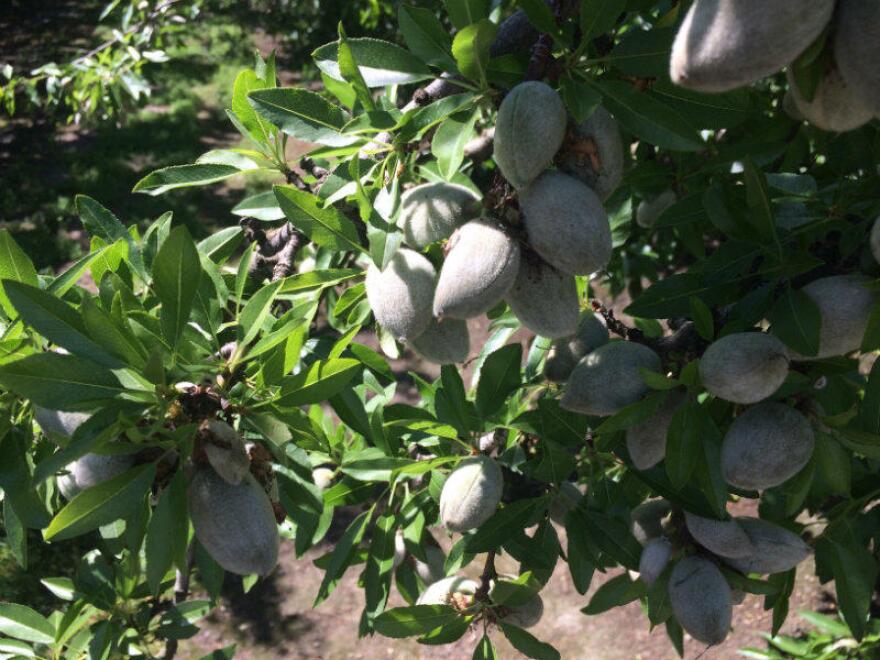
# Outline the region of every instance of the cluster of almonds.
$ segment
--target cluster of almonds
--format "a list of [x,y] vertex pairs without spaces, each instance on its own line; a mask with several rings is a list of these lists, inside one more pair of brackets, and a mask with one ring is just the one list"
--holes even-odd
[[[788,67],[789,90],[784,105],[786,110],[824,130],[845,131],[858,128],[880,114],[880,69],[876,66],[880,57],[880,4],[863,0],[815,0],[809,3],[791,2],[787,0],[696,0],[685,17],[673,45],[670,72],[673,83],[702,92],[724,92],[748,85]],[[822,68],[821,78],[811,96],[799,88],[792,64],[827,30],[828,47],[815,57]]]
[[[523,242],[516,239],[513,228],[479,215],[478,198],[466,187],[443,182],[418,185],[403,194],[400,221],[407,247],[401,248],[382,271],[372,263],[367,270],[366,294],[378,323],[398,340],[405,342],[426,359],[442,364],[466,361],[470,349],[466,320],[484,314],[504,299],[524,326],[539,335],[551,338],[571,336],[576,330],[580,308],[575,275],[587,275],[605,266],[611,255],[611,229],[602,203],[619,183],[623,167],[623,152],[619,132],[613,120],[602,107],[568,134],[571,143],[587,147],[560,150],[568,132],[568,116],[560,96],[546,84],[530,80],[512,89],[499,108],[494,134],[494,158],[504,176],[517,189],[525,236]],[[440,273],[421,250],[449,237]],[[549,170],[558,156],[558,169]]]
[[[812,281],[801,290],[818,306],[821,322],[818,355],[809,358],[792,352],[777,337],[758,331],[732,333],[714,341],[706,350],[698,366],[704,389],[719,399],[751,407],[739,414],[726,434],[722,448],[722,473],[730,485],[751,490],[761,490],[779,485],[800,471],[812,456],[814,437],[810,424],[801,412],[781,403],[764,401],[777,392],[788,376],[790,362],[819,359],[851,353],[859,348],[878,297],[866,285],[869,281],[859,276],[832,276]],[[609,341],[608,331],[600,317],[589,313],[582,318],[575,337],[554,343],[545,362],[545,378],[557,382],[567,381],[560,406],[576,412],[599,416],[613,415],[651,392],[639,370],[661,371],[661,357],[649,347],[629,341]],[[667,433],[676,410],[686,401],[686,393],[678,389],[669,392],[660,408],[645,421],[627,430],[627,447],[635,468],[646,471],[665,458]]]
[[677,534],[670,504],[661,499],[647,501],[632,511],[632,532],[643,547],[639,568],[639,578],[650,586],[659,578],[676,555],[680,556],[671,571],[667,587],[670,605],[677,620],[692,637],[708,645],[717,645],[725,639],[731,626],[733,605],[743,602],[746,593],[731,587],[719,566],[723,564],[740,573],[774,574],[789,571],[809,556],[809,548],[799,536],[784,528],[764,520],[752,517],[737,517],[722,521],[702,517],[685,512],[682,520],[696,552],[683,556],[684,545],[676,541],[683,535]]
[[[196,463],[188,491],[188,508],[196,537],[204,548],[223,569],[239,575],[266,575],[272,571],[277,562],[280,539],[272,501],[278,501],[277,492],[269,492],[251,472],[261,461],[252,461],[247,448],[236,430],[226,423],[216,419],[206,419],[199,428],[199,446],[204,454]],[[87,453],[68,466],[65,473],[56,478],[59,491],[68,500],[75,498],[79,493],[122,474],[134,466],[136,458],[133,454],[105,454]],[[90,418],[90,414],[56,411],[36,407],[35,420],[46,436],[64,442],[70,439],[78,427]],[[276,490],[274,479],[268,476],[269,490]]]

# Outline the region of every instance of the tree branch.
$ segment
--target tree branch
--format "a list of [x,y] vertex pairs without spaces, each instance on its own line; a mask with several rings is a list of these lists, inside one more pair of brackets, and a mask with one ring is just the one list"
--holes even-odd
[[476,600],[483,601],[488,600],[489,594],[491,587],[491,582],[497,578],[497,573],[495,567],[495,560],[496,552],[493,550],[488,552],[480,580],[480,585],[475,593]]
[[637,328],[631,328],[616,318],[613,311],[607,308],[600,302],[592,300],[593,310],[602,315],[609,330],[624,339],[645,345],[656,351],[665,361],[674,353],[701,354],[709,342],[700,336],[693,321],[686,321],[676,328],[673,334],[656,339],[646,336],[643,331]]
[[[189,595],[191,574],[195,561],[195,545],[193,541],[189,546],[187,550],[186,567],[185,571],[177,570],[174,588],[174,594],[173,601],[175,606],[185,602]],[[168,639],[166,642],[165,652],[163,656],[163,660],[172,660],[176,655],[178,648],[178,639]]]

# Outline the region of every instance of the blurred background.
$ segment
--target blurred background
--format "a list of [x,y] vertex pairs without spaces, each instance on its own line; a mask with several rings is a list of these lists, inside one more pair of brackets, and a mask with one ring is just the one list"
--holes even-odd
[[77,258],[82,248],[73,197],[80,192],[98,199],[127,223],[144,221],[170,209],[197,237],[237,220],[228,212],[244,195],[227,187],[189,191],[159,199],[130,193],[134,183],[148,171],[167,165],[189,163],[210,148],[235,146],[241,139],[225,115],[237,71],[253,65],[255,51],[277,53],[282,85],[307,84],[320,78],[309,54],[318,46],[335,39],[340,19],[353,36],[393,37],[396,3],[386,0],[118,0],[3,0],[0,4],[0,227],[9,228],[39,268],[57,267]]

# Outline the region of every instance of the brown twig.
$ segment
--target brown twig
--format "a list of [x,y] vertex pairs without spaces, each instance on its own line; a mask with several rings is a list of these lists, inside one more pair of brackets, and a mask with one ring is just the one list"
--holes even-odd
[[[188,597],[190,589],[190,582],[192,570],[195,562],[195,546],[192,542],[187,549],[186,565],[185,570],[178,570],[176,573],[173,601],[175,606],[182,604]],[[163,656],[163,660],[172,660],[176,655],[178,648],[178,639],[168,639],[166,642],[165,652]]]
[[490,550],[487,554],[483,570],[480,579],[480,585],[475,593],[476,600],[480,601],[484,601],[488,600],[491,587],[491,582],[497,578],[497,573],[495,567],[495,558],[496,554],[494,550]]
[[294,270],[294,263],[296,255],[301,247],[308,242],[306,237],[289,222],[274,230],[267,232],[262,228],[260,221],[253,218],[243,218],[240,223],[244,230],[246,239],[257,245],[250,267],[250,276],[261,279],[269,275],[269,268],[271,267],[271,281],[276,281],[290,275]]
[[683,354],[687,356],[696,356],[702,353],[709,342],[701,337],[693,321],[685,321],[679,324],[675,324],[670,320],[669,325],[678,325],[671,335],[658,338],[652,338],[645,335],[643,331],[637,328],[631,328],[616,318],[613,311],[607,308],[595,299],[592,303],[594,311],[602,315],[609,330],[624,339],[645,345],[653,349],[666,361],[674,354]]

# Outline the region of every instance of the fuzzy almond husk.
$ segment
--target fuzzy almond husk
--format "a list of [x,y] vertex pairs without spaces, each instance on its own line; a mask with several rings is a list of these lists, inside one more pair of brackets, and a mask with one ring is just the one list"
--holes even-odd
[[520,189],[529,184],[550,166],[564,139],[568,117],[563,103],[557,92],[543,82],[528,81],[515,86],[502,101],[497,115],[494,139],[494,158],[503,175],[515,188]]
[[743,404],[753,404],[772,396],[786,380],[789,372],[788,349],[780,340],[772,335],[758,332],[741,332],[727,335],[712,343],[706,350],[699,363],[699,372],[705,388],[713,395],[727,401]]
[[576,280],[574,276],[563,274],[545,262],[534,253],[527,252],[522,255],[517,278],[505,299],[518,320],[527,328],[539,336],[551,338],[560,338],[574,334],[578,326],[579,306]]
[[702,92],[724,92],[748,85],[779,71],[795,60],[821,33],[831,19],[835,4],[834,0],[815,0],[809,3],[793,2],[789,0],[695,0],[676,34],[670,61],[670,77],[675,84]]
[[466,459],[448,476],[441,492],[440,503],[440,520],[449,531],[465,532],[478,527],[488,520],[495,513],[501,498],[503,487],[503,475],[497,462],[492,458],[480,455]]
[[188,493],[189,509],[196,537],[205,549],[218,564],[227,571],[240,575],[258,574],[266,575],[273,570],[277,562],[280,539],[273,509],[267,494],[251,474],[247,473],[238,485],[229,484],[210,467],[206,466],[196,472],[191,482]]
[[570,148],[562,150],[557,160],[560,169],[583,182],[594,191],[602,201],[607,200],[621,182],[624,168],[624,151],[620,131],[616,122],[604,107],[598,106],[591,116],[576,126],[572,131]]
[[400,248],[381,272],[373,262],[368,267],[365,280],[367,299],[379,324],[400,342],[416,337],[426,330],[432,319],[432,305],[437,276],[434,267],[426,257],[410,249]]
[[588,275],[604,267],[611,258],[612,242],[609,220],[599,197],[584,184],[570,176],[557,171],[551,171],[543,174],[520,194],[520,204],[530,245],[545,261],[558,270],[573,275]]
[[834,44],[835,59],[841,75],[858,99],[876,115],[880,115],[880,46],[880,3],[875,1],[855,0],[837,0],[836,26]]
[[479,210],[479,200],[476,194],[467,187],[446,182],[435,182],[418,185],[408,190],[401,197],[400,217],[398,223],[402,229],[406,243],[415,249],[422,249],[431,244],[449,237],[456,229],[474,216]]
[[711,646],[719,644],[728,636],[732,618],[732,594],[729,586],[721,572],[711,560],[695,555],[691,555],[680,560],[675,566],[670,576],[668,590],[670,602],[675,616],[682,628],[698,641]]
[[520,248],[516,241],[495,224],[481,220],[468,222],[455,233],[450,241],[450,248],[440,274],[433,302],[434,317],[465,320],[485,313],[503,299],[515,281],[520,266]]
[[650,391],[640,372],[641,368],[657,371],[661,369],[661,358],[651,349],[643,345],[628,341],[613,341],[597,349],[583,358],[574,369],[566,385],[561,404],[564,409],[590,415],[612,415],[628,405],[636,402]]
[[800,412],[784,404],[773,402],[764,402],[750,408],[736,418],[724,437],[721,453],[721,467],[724,478],[731,485],[748,490],[761,490],[782,484],[801,470],[810,459],[814,448],[815,438],[809,422]]

